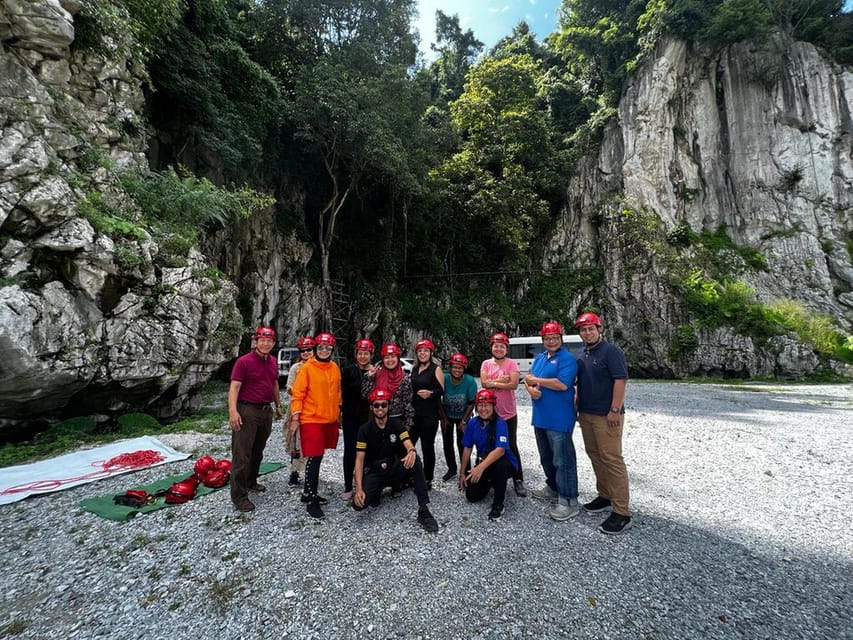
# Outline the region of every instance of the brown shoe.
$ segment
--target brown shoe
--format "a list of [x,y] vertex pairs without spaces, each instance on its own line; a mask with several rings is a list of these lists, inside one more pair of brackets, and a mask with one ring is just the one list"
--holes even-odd
[[263,485],[256,482],[252,485],[248,487],[250,491],[260,492],[264,492],[268,489]]
[[255,510],[255,505],[248,498],[244,498],[234,503],[235,508],[239,511],[244,512],[249,512]]

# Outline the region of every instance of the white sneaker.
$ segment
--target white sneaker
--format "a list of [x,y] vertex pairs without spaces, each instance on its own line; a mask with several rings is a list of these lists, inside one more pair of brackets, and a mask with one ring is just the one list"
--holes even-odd
[[557,521],[566,521],[578,515],[580,511],[579,505],[575,504],[572,505],[559,503],[548,512],[548,515],[553,519]]
[[559,496],[558,492],[545,485],[542,489],[535,489],[530,491],[530,495],[535,499],[547,502],[556,502]]

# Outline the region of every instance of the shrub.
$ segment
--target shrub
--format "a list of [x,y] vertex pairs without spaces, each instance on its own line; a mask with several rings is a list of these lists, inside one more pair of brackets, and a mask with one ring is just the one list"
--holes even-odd
[[160,430],[161,426],[157,419],[150,415],[145,413],[129,413],[119,416],[117,421],[119,429],[119,433],[123,435],[140,435]]

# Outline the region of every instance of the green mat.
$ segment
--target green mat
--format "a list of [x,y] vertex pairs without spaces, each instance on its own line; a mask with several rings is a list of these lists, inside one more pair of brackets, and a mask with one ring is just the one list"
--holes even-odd
[[[181,506],[167,504],[164,497],[160,497],[152,504],[137,508],[128,506],[115,504],[113,500],[115,493],[99,497],[87,498],[80,502],[81,508],[104,518],[116,521],[126,521],[140,513],[147,513],[171,506]],[[147,485],[139,486],[135,485],[126,487],[130,489],[141,489],[146,491],[150,494],[158,491],[167,489],[174,483],[185,479],[190,476],[191,472],[166,477]],[[260,475],[265,475],[278,470],[284,465],[280,462],[263,462],[260,467]],[[200,484],[194,500],[230,485],[219,488],[210,488]]]

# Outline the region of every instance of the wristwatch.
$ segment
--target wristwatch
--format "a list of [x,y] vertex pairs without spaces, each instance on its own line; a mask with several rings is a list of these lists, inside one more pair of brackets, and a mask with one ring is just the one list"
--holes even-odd
[[622,408],[618,406],[613,406],[610,408],[610,412],[619,413],[621,413]]

